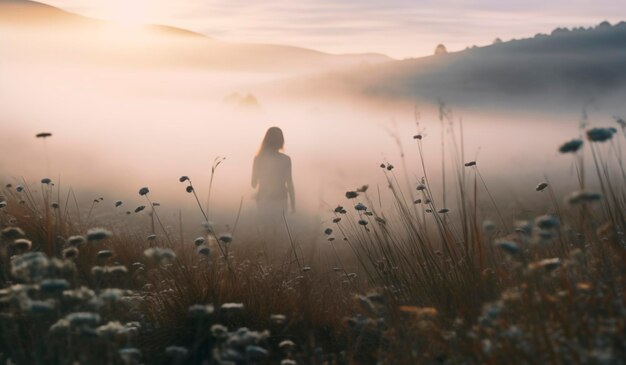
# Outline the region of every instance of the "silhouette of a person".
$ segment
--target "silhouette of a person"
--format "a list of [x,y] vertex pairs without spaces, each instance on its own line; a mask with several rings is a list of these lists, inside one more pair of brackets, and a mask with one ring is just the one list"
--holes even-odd
[[287,207],[290,206],[292,212],[295,212],[295,194],[292,176],[292,167],[290,157],[285,154],[280,152],[284,146],[284,138],[282,130],[277,127],[272,127],[267,130],[259,151],[254,160],[252,174],[251,184],[254,189],[258,186],[256,198],[258,207],[262,220],[271,225],[272,221],[275,225],[277,218],[287,212]]

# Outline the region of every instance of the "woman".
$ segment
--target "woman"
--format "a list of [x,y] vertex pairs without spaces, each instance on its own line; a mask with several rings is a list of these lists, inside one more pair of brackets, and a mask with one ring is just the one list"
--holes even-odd
[[277,127],[270,127],[266,133],[259,151],[254,160],[251,183],[253,188],[259,187],[256,197],[259,212],[267,223],[276,222],[275,219],[287,212],[288,203],[291,208],[291,212],[295,212],[295,195],[292,174],[291,161],[290,157],[280,152],[284,146],[284,137],[281,129]]

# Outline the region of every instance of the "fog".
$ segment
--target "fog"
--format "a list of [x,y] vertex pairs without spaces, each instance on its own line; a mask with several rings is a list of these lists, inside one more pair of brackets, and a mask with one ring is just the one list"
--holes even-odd
[[[212,197],[213,211],[232,218],[243,198],[244,212],[254,208],[253,190],[250,186],[252,160],[268,127],[277,126],[283,129],[286,141],[284,152],[292,157],[298,211],[316,214],[326,212],[344,199],[344,192],[365,184],[384,191],[387,185],[380,163],[392,163],[402,185],[406,180],[401,151],[405,153],[406,176],[411,186],[424,175],[420,163],[415,134],[422,133],[426,167],[436,192],[441,194],[441,124],[435,96],[410,101],[387,99],[379,102],[336,92],[330,99],[325,91],[311,87],[306,96],[295,97],[281,87],[287,81],[310,78],[311,70],[252,70],[171,66],[141,67],[133,63],[126,66],[118,62],[93,61],[90,57],[65,58],[61,46],[56,54],[45,41],[34,43],[33,38],[21,35],[2,43],[3,58],[0,62],[0,176],[5,182],[37,184],[42,177],[49,177],[79,192],[85,204],[100,195],[109,200],[123,199],[131,206],[142,202],[136,191],[143,186],[150,187],[153,200],[160,201],[164,209],[192,209],[196,203],[177,180],[182,174],[190,177],[205,201],[213,161],[218,155],[226,158],[216,171]],[[465,161],[477,160],[480,171],[499,197],[529,192],[547,175],[564,185],[563,193],[576,186],[571,158],[557,154],[559,144],[579,135],[581,109],[555,106],[552,110],[504,107],[484,101],[475,105],[449,106],[459,149],[462,124]],[[624,111],[602,107],[601,100],[587,106],[590,125],[607,125],[611,116]],[[54,135],[45,141],[34,137],[39,132],[49,132]],[[445,153],[451,156],[453,146],[448,139]],[[170,48],[152,50],[151,56],[157,56]],[[455,194],[449,179],[446,193]],[[452,175],[450,159],[447,174]],[[242,100],[249,93],[252,100]]]

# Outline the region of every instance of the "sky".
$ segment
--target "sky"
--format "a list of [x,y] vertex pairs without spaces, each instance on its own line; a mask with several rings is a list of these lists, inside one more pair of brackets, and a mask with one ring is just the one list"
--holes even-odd
[[379,52],[397,58],[417,57],[431,54],[439,42],[451,50],[461,50],[469,46],[490,44],[497,36],[503,40],[530,37],[537,33],[548,33],[556,27],[591,26],[606,20],[615,23],[626,19],[626,8],[622,0],[531,0],[517,1],[493,0],[246,0],[40,0],[46,3],[79,14],[131,24],[149,23],[163,24],[189,29],[225,41],[284,44],[306,47],[333,53]]

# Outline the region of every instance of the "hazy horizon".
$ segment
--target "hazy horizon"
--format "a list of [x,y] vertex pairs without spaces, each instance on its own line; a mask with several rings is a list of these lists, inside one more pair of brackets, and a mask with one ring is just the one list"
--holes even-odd
[[626,19],[626,10],[619,1],[603,0],[592,4],[582,1],[556,1],[548,4],[538,1],[497,2],[490,0],[469,3],[464,1],[416,1],[402,0],[384,1],[376,0],[343,2],[331,0],[316,2],[311,0],[286,4],[279,1],[258,1],[248,2],[219,0],[205,1],[189,0],[176,2],[136,0],[131,2],[116,0],[46,0],[41,2],[78,14],[129,25],[148,24],[162,24],[191,30],[224,41],[293,45],[335,54],[377,52],[398,59],[431,55],[438,43],[445,44],[449,51],[459,51],[474,45],[488,45],[497,37],[506,40],[532,37],[537,33],[549,33],[557,27],[589,27],[604,21],[615,23]]

